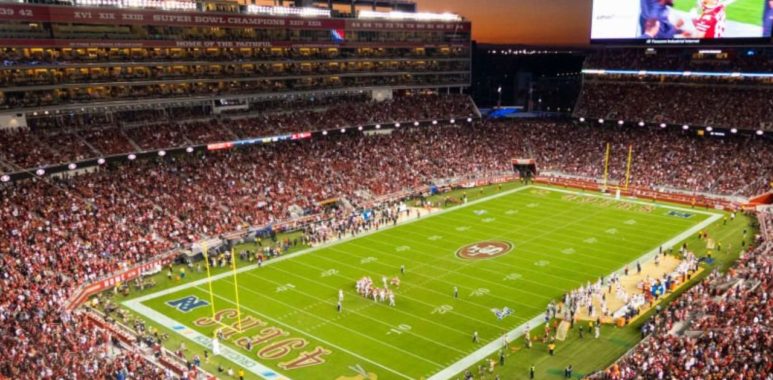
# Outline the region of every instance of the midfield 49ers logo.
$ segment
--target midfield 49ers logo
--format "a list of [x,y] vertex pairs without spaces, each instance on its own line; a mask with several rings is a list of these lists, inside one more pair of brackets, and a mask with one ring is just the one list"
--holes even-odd
[[490,241],[482,241],[464,246],[457,250],[456,254],[459,258],[469,260],[476,260],[487,259],[501,256],[506,254],[514,248],[511,243],[503,241],[494,240]]

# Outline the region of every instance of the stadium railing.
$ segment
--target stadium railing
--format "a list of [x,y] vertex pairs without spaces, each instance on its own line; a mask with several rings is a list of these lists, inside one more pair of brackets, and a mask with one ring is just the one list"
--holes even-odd
[[[138,344],[139,338],[132,329],[122,324],[109,322],[96,310],[89,308],[84,315],[89,321],[99,328],[108,332],[110,336],[121,343],[121,349],[137,353],[142,353],[141,357],[150,365],[155,366],[163,370],[169,370],[181,379],[186,378],[191,378],[191,373],[186,366],[185,362],[172,352],[162,347],[157,358],[152,360],[153,354],[149,349]],[[195,379],[215,379],[217,378],[200,367],[196,367],[195,371],[196,375]]]
[[[156,273],[182,255],[195,255],[201,252],[200,246],[202,241],[208,241],[223,245],[229,240],[238,242],[261,231],[273,230],[279,232],[283,232],[301,229],[310,224],[326,220],[325,214],[313,214],[259,226],[254,226],[241,230],[222,234],[218,237],[212,237],[195,242],[188,247],[182,247],[167,251],[129,268],[118,271],[94,281],[82,284],[76,288],[63,306],[66,310],[71,311],[76,309],[92,296],[109,289],[119,284],[131,281],[143,275],[151,273]],[[508,182],[517,179],[514,174],[502,174],[500,175],[477,178],[456,178],[445,183],[441,189],[445,190],[483,186]],[[366,205],[371,207],[377,204],[407,199],[415,195],[429,192],[431,188],[428,184],[417,188],[408,189],[375,198]],[[207,243],[208,249],[215,249],[219,247]]]

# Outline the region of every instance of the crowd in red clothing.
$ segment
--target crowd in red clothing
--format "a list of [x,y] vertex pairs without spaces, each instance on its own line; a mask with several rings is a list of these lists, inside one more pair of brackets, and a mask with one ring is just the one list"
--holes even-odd
[[584,67],[590,69],[609,69],[691,71],[738,72],[746,72],[763,73],[773,71],[773,58],[768,54],[757,54],[751,55],[745,54],[747,50],[727,51],[723,58],[718,58],[711,54],[695,54],[694,50],[684,49],[658,49],[654,51],[638,48],[628,49],[616,48],[614,49],[598,49],[586,58]]
[[[192,241],[243,228],[323,211],[324,200],[337,199],[356,205],[371,201],[378,196],[425,185],[439,179],[477,177],[511,172],[510,158],[534,157],[542,171],[558,171],[572,175],[599,176],[606,141],[613,145],[612,178],[622,180],[628,144],[635,145],[634,183],[652,187],[666,185],[702,191],[753,194],[766,187],[773,171],[765,157],[773,156],[772,145],[760,138],[748,137],[719,140],[698,139],[680,131],[638,128],[601,127],[549,121],[469,123],[464,121],[451,126],[399,127],[391,132],[365,136],[362,132],[333,133],[323,138],[256,146],[237,150],[169,156],[152,161],[137,161],[66,179],[44,177],[0,186],[0,288],[0,338],[4,346],[16,349],[0,351],[0,374],[14,378],[56,378],[61,371],[80,377],[113,369],[99,358],[100,339],[77,323],[79,318],[59,311],[73,287]],[[80,344],[79,355],[64,354]]]
[[637,122],[642,121],[648,122],[721,128],[730,129],[773,130],[773,90],[769,86],[759,86],[729,83],[701,82],[680,83],[675,81],[665,81],[645,80],[630,77],[617,80],[588,80],[584,82],[580,98],[575,108],[575,116],[596,119],[601,118],[615,122],[621,120]]
[[[217,118],[203,115],[196,109],[180,110],[176,112],[144,111],[134,112],[131,117],[146,122],[127,125],[124,116],[110,118],[106,115],[64,115],[35,119],[31,122],[32,128],[0,130],[0,171],[11,171],[116,154],[236,140],[244,138],[263,137],[281,133],[313,131],[380,123],[409,122],[445,117],[467,118],[475,115],[474,107],[469,97],[464,95],[420,96],[398,96],[384,102],[374,102],[365,97],[350,97],[338,102],[321,100],[288,101],[270,112],[258,108],[259,115],[249,114],[234,120],[225,117]],[[2,160],[7,168],[3,170]],[[187,115],[189,120],[183,121]]]
[[[713,273],[704,281],[691,289],[650,321],[653,332],[631,352],[610,368],[594,378],[615,380],[688,378],[715,379],[769,379],[773,371],[773,359],[770,354],[773,350],[773,301],[773,241],[760,238],[760,244],[755,248],[744,252],[742,258],[725,274]],[[773,214],[765,212],[759,216],[764,235],[770,237],[773,233],[770,223]]]

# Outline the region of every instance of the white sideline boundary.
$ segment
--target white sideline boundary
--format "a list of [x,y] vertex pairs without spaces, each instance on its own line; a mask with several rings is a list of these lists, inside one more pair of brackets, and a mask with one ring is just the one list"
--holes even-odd
[[[146,301],[191,288],[196,288],[210,281],[207,277],[202,279],[122,302],[124,306],[160,324],[185,338],[210,350],[212,349],[212,339],[157,311],[143,304]],[[230,348],[226,344],[221,344],[222,356],[230,360],[263,379],[270,380],[291,380],[290,378],[259,363]],[[421,218],[414,218],[399,222],[395,225],[389,225],[377,230],[372,230],[356,236],[349,236],[345,238],[328,242],[318,246],[309,248],[266,261],[262,266],[267,266],[296,257],[302,256],[327,247],[368,236],[372,234],[421,220]],[[531,186],[527,185],[482,198],[460,205],[441,210],[427,215],[425,219],[467,207],[531,188]],[[211,277],[212,282],[234,275],[228,271]],[[257,263],[237,269],[237,274],[252,270],[258,267]],[[325,341],[294,326],[293,329],[305,335],[322,342]],[[357,353],[345,351],[353,356],[358,357]],[[410,377],[400,374],[406,378]],[[366,358],[362,359],[371,362]]]
[[[165,315],[151,308],[144,305],[136,300],[130,300],[122,303],[132,310],[175,332],[183,337],[188,339],[202,346],[212,352],[212,346],[213,339],[204,335]],[[239,352],[221,343],[220,346],[221,356],[231,361],[263,379],[270,380],[290,380],[289,378],[274,370],[251,359]]]
[[[601,198],[614,200],[611,196],[593,193],[562,189],[538,185],[526,185],[478,199],[470,202],[431,213],[424,218],[413,218],[375,230],[337,240],[289,254],[264,262],[263,266],[275,264],[289,259],[306,255],[322,249],[365,237],[384,231],[457,210],[533,188],[575,195]],[[142,304],[146,301],[202,285],[211,279],[205,278],[177,286],[122,302],[124,306],[152,320],[161,324],[184,337],[206,348],[211,349],[212,339],[157,311]],[[500,349],[503,336],[508,342],[523,336],[526,326],[535,327],[543,323],[543,315],[539,314],[528,321],[518,326],[467,356],[431,376],[426,380],[442,380],[449,379]],[[669,248],[720,219],[723,214],[638,200],[625,197],[618,201],[682,211],[710,216],[708,218],[662,244],[663,248]],[[289,380],[291,379],[247,357],[221,343],[223,356],[265,380]],[[648,260],[659,253],[658,247],[611,273],[622,273],[625,267],[633,265],[638,261]],[[228,271],[211,277],[212,282],[234,275]],[[254,264],[237,269],[237,274],[256,269],[258,265]],[[297,328],[293,329],[312,338],[313,336]]]
[[[527,185],[489,196],[472,201],[465,204],[455,206],[432,213],[423,218],[415,218],[402,221],[395,225],[385,226],[377,230],[373,230],[354,236],[349,236],[339,240],[334,240],[315,247],[313,247],[265,261],[262,265],[267,266],[296,257],[305,255],[327,247],[337,245],[352,240],[359,239],[380,232],[443,214],[508,195],[528,189],[533,185]],[[150,294],[132,299],[132,301],[142,302],[180,291],[206,283],[210,280],[205,278]],[[214,281],[234,275],[232,271],[228,271],[211,277],[212,281]],[[235,270],[237,274],[242,273],[257,268],[258,264],[253,264]]]
[[[540,314],[530,320],[492,341],[473,353],[431,376],[426,380],[447,380],[496,352],[502,347],[502,338],[506,338],[510,342],[524,335],[527,325],[532,329],[544,323],[544,316]],[[670,248],[720,219],[722,214],[704,211],[688,209],[670,205],[654,204],[650,202],[639,201],[624,197],[621,201],[683,211],[710,216],[707,219],[695,225],[662,244],[664,249]],[[635,266],[637,261],[645,261],[654,258],[659,252],[660,246],[648,252],[612,273],[622,274],[626,266]],[[532,186],[541,189],[577,195],[610,199],[615,199],[608,196],[592,193],[585,193],[562,189],[557,189],[540,186]]]

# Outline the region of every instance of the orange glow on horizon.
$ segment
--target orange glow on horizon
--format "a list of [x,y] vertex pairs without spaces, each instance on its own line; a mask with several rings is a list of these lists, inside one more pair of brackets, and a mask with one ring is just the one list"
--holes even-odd
[[451,12],[461,15],[472,22],[473,32],[473,39],[481,43],[545,44],[550,45],[585,45],[589,43],[590,33],[590,17],[591,0],[553,0],[547,1],[525,0],[416,0],[420,11]]

